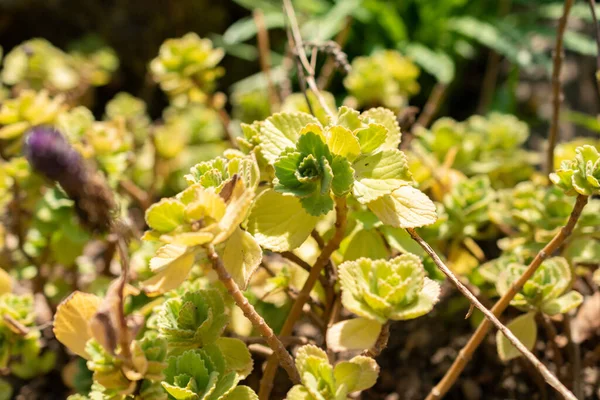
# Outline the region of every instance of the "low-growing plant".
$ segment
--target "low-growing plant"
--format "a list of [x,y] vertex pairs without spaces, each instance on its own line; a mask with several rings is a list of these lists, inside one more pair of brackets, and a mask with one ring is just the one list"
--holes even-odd
[[[0,261],[11,267],[0,270],[0,373],[0,392],[17,390],[20,384],[61,368],[71,400],[126,399],[149,400],[348,399],[375,386],[381,371],[375,358],[383,354],[395,331],[454,312],[435,305],[453,296],[452,285],[469,301],[451,303],[479,326],[443,379],[426,398],[439,399],[449,390],[493,324],[498,330],[495,342],[499,358],[505,362],[523,355],[564,398],[576,398],[567,387],[555,323],[567,320],[598,286],[600,163],[596,140],[578,139],[543,151],[559,168],[545,176],[537,171],[542,156],[525,146],[531,133],[527,123],[510,114],[475,115],[462,122],[444,116],[428,126],[437,106],[428,102],[416,125],[410,122],[409,100],[420,92],[421,67],[445,88],[454,76],[424,60],[446,60],[445,50],[434,51],[417,42],[348,59],[337,42],[303,41],[311,21],[299,25],[290,0],[283,0],[284,9],[255,14],[263,72],[236,84],[230,99],[218,89],[225,70],[221,61],[237,42],[235,29],[216,41],[192,33],[166,40],[148,65],[147,85],[158,85],[168,103],[157,115],[143,90],[139,97],[120,91],[100,110],[93,104],[94,88],[109,84],[119,65],[115,52],[95,37],[86,37],[64,52],[43,39],[32,39],[11,50],[3,61],[0,115],[0,204],[8,210],[0,225]],[[270,68],[267,28],[280,26],[279,15],[286,20],[289,56],[280,68]],[[450,42],[468,52],[456,33],[469,37],[474,24],[489,33],[494,24],[453,17]],[[555,374],[531,352],[541,340],[551,350]],[[323,90],[332,74],[331,67],[345,74],[342,92]],[[384,3],[372,0],[361,6],[363,21]],[[299,88],[293,93],[289,67],[295,64]],[[341,1],[335,15],[350,16]],[[507,325],[500,315],[512,305]],[[418,42],[434,43],[421,31]],[[288,377],[277,375],[279,365]]]

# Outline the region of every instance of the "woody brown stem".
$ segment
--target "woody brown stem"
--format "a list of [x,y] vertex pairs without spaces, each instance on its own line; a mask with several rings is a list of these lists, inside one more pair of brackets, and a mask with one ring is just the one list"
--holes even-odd
[[[572,212],[566,224],[556,235],[535,257],[521,277],[513,283],[507,292],[499,299],[491,310],[493,318],[496,318],[502,314],[515,296],[536,271],[543,261],[555,252],[571,234],[580,216],[583,209],[588,201],[588,196],[579,195]],[[461,350],[456,360],[439,383],[431,391],[425,400],[434,400],[441,399],[448,391],[453,386],[475,351],[481,343],[491,328],[492,324],[489,319],[484,319],[479,326],[467,344]],[[415,230],[408,230],[411,235],[423,248],[423,242],[416,239],[411,232]],[[540,371],[548,382],[548,377],[540,370]],[[557,379],[552,375],[555,381]],[[571,396],[570,392],[566,393]]]
[[[336,213],[335,232],[333,236],[322,251],[312,267],[309,275],[290,311],[280,333],[281,336],[288,336],[292,334],[296,322],[302,314],[302,309],[304,305],[310,297],[310,293],[321,275],[321,272],[329,260],[334,251],[338,249],[345,232],[347,217],[347,209],[346,198],[336,198]],[[259,394],[260,399],[269,399],[270,394],[273,386],[273,381],[277,368],[277,358],[271,356],[267,362],[261,382]]]
[[281,364],[288,374],[291,380],[295,383],[299,383],[300,379],[293,360],[283,344],[278,338],[270,327],[256,311],[240,290],[237,284],[226,269],[220,258],[216,252],[213,245],[206,245],[207,255],[211,262],[214,270],[225,287],[234,300],[236,304],[242,311],[246,317],[251,321],[253,325],[265,339],[272,350],[275,357]]

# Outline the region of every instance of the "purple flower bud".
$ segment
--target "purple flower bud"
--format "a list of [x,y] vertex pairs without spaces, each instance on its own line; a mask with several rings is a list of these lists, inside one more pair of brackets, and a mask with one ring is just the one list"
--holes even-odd
[[89,169],[81,156],[67,141],[60,132],[50,127],[40,126],[31,129],[27,134],[25,145],[25,155],[33,169],[50,180],[58,182],[65,191],[75,202],[75,208],[83,224],[96,231],[104,232],[110,228],[112,211],[116,206],[111,192],[101,177]]

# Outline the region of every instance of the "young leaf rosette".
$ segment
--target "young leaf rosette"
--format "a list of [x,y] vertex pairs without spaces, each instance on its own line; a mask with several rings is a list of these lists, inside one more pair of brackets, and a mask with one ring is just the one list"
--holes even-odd
[[[384,224],[396,227],[409,228],[432,224],[436,219],[435,206],[428,197],[413,186],[413,181],[405,155],[398,148],[401,139],[400,128],[392,111],[382,108],[371,109],[362,113],[342,106],[337,115],[331,118],[329,124],[324,126],[315,118],[305,113],[280,113],[245,127],[260,156],[274,169],[274,193],[266,191],[258,198],[250,214],[248,228],[264,248],[276,251],[287,251],[299,246],[308,236],[320,217],[330,212],[334,205],[333,197],[341,197],[351,194],[359,203],[368,207]],[[273,202],[289,204],[288,212],[279,211],[281,229],[277,227],[267,209],[273,210]],[[299,232],[289,236],[285,231]]]
[[146,210],[146,221],[151,230],[145,233],[144,239],[158,241],[164,244],[150,261],[150,268],[156,275],[141,283],[147,295],[156,296],[179,287],[185,280],[193,265],[196,255],[204,253],[204,246],[214,244],[228,271],[240,288],[245,289],[252,274],[258,266],[262,258],[262,250],[252,235],[240,228],[240,224],[244,221],[254,198],[254,192],[258,183],[258,170],[252,157],[243,160],[234,159],[226,163],[226,167],[236,165],[235,169],[222,171],[217,167],[218,161],[201,168],[197,166],[188,179],[198,181],[173,198],[163,199]]
[[589,196],[600,193],[600,153],[594,146],[584,145],[576,149],[575,159],[563,161],[560,168],[554,173],[550,174],[551,181],[570,195],[582,195]]
[[180,355],[168,358],[168,366],[165,371],[165,380],[161,383],[168,393],[170,399],[187,400],[258,400],[258,396],[248,386],[238,386],[238,382],[245,377],[231,367],[222,351],[215,345],[210,345],[200,349],[187,351]]
[[341,322],[332,327],[328,335],[328,344],[338,350],[361,349],[368,348],[374,344],[384,324],[389,320],[407,320],[417,318],[431,311],[438,300],[441,288],[438,283],[426,277],[426,272],[419,257],[409,252],[389,260],[374,260],[362,258],[339,265],[339,275],[342,292],[342,303],[346,309],[361,317]]
[[357,356],[348,361],[342,361],[333,367],[330,363],[326,353],[321,349],[312,345],[305,345],[298,350],[296,356],[296,367],[300,375],[301,384],[293,386],[285,397],[289,400],[313,400],[336,399],[346,399],[350,393],[360,392],[373,386],[376,382],[380,370],[374,359],[362,356]]
[[157,318],[157,325],[160,333],[166,338],[170,350],[172,354],[186,350],[205,346],[213,343],[220,337],[229,321],[229,316],[226,312],[224,301],[220,292],[216,289],[206,289],[192,292],[187,292],[180,297],[169,299],[162,305]]
[[[512,305],[523,310],[540,311],[549,315],[563,314],[579,306],[583,301],[582,295],[576,291],[569,290],[572,280],[572,272],[567,260],[561,257],[554,257],[544,261],[511,302]],[[524,264],[512,263],[505,270],[501,272],[496,283],[496,289],[500,295],[504,295],[509,289],[512,283],[518,280],[527,268]]]

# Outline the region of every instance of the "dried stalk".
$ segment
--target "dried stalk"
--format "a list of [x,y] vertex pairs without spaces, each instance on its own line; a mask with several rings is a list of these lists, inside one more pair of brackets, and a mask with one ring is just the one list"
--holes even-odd
[[[482,312],[487,319],[483,322],[489,321],[496,326],[517,350],[523,354],[543,376],[545,380],[568,400],[577,400],[575,396],[549,371],[544,364],[535,357],[519,340],[511,331],[498,320],[494,313],[481,304],[477,298],[467,289],[447,266],[443,262],[431,247],[418,235],[414,229],[408,228],[407,230],[410,235],[425,251],[432,259],[436,265],[453,283],[464,296],[478,309]],[[441,398],[442,394],[435,387],[426,399],[432,399]],[[465,360],[465,364],[468,359],[465,354],[461,351],[458,359]]]
[[293,47],[295,51],[295,55],[306,71],[306,75],[305,77],[306,83],[317,99],[321,107],[325,110],[328,115],[333,116],[333,112],[330,110],[319,89],[315,81],[315,72],[306,56],[303,43],[295,13],[290,0],[283,0],[284,9],[290,23],[291,32]]
[[[347,217],[347,206],[345,198],[336,198],[336,213],[335,232],[333,236],[322,251],[312,267],[309,275],[306,281],[290,311],[280,333],[281,336],[288,336],[292,334],[294,326],[301,315],[303,307],[310,297],[311,292],[320,276],[323,269],[328,262],[330,257],[334,251],[338,249],[345,232]],[[269,399],[270,394],[273,386],[273,382],[277,368],[277,358],[271,356],[267,362],[261,381],[259,396],[260,399]]]
[[[502,314],[527,280],[529,280],[534,273],[544,260],[554,253],[570,235],[574,228],[588,200],[587,196],[579,195],[572,212],[566,224],[555,236],[535,257],[521,277],[511,285],[510,289],[499,299],[491,310],[495,319]],[[479,326],[467,344],[461,350],[456,360],[439,383],[431,391],[425,400],[434,400],[442,398],[454,384],[477,348],[481,343],[489,331],[492,325],[488,319],[484,319]],[[415,239],[423,248],[423,244],[429,247],[425,242]],[[412,235],[413,229],[408,231]],[[552,378],[556,379],[553,375]]]
[[124,178],[119,183],[119,187],[137,203],[143,211],[150,207],[151,201],[147,193],[139,187],[132,181],[130,179]]
[[418,126],[427,127],[430,123],[437,112],[441,103],[445,96],[447,89],[447,85],[442,83],[437,82],[434,87],[425,105],[414,126]]
[[[330,83],[336,69],[338,62],[335,57],[329,57],[321,69],[319,77],[317,82],[318,86],[321,90],[325,90]],[[352,22],[352,17],[348,16],[346,20],[344,27],[337,35],[335,38],[335,43],[337,43],[340,49],[344,46],[348,39],[351,30]]]
[[295,383],[299,383],[300,379],[292,357],[287,351],[285,347],[269,326],[248,301],[239,288],[226,269],[217,253],[212,245],[207,245],[206,248],[208,257],[212,263],[213,268],[239,308],[243,311],[244,315],[251,321],[253,325],[265,339],[273,351],[275,358],[279,360],[291,379]]
[[257,35],[259,54],[259,59],[262,72],[266,79],[271,107],[272,107],[273,111],[278,111],[280,104],[280,100],[271,75],[271,66],[270,47],[269,36],[264,21],[264,14],[261,9],[255,9],[253,12],[253,16],[254,22],[257,28]]
[[553,170],[554,160],[554,150],[556,145],[559,131],[560,106],[562,102],[562,96],[560,75],[564,56],[563,43],[563,39],[566,28],[567,21],[570,10],[575,0],[565,0],[563,14],[559,20],[556,37],[556,42],[553,55],[552,88],[552,117],[549,130],[549,138],[546,159],[546,175],[550,174]]

